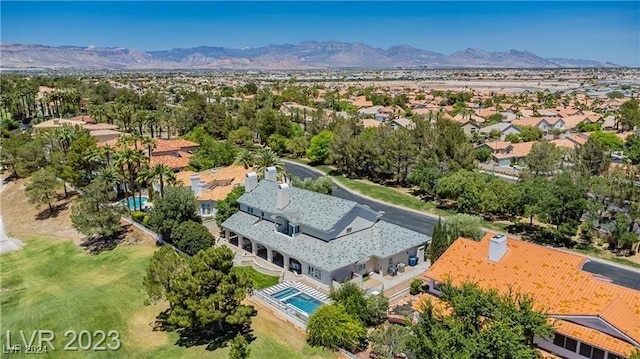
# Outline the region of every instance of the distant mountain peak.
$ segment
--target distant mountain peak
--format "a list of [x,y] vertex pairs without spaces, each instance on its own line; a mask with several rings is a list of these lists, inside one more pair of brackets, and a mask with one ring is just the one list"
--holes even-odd
[[318,41],[309,40],[295,44],[270,45],[261,47],[230,48],[215,46],[204,46],[156,51],[143,51],[121,47],[104,48],[92,45],[86,46],[58,46],[11,44],[0,44],[0,58],[3,68],[75,68],[98,69],[176,69],[184,68],[221,69],[311,69],[346,68],[372,69],[385,68],[421,68],[425,67],[444,68],[551,68],[574,67],[618,67],[610,62],[604,63],[591,60],[543,58],[524,50],[511,49],[503,52],[491,52],[477,48],[470,48],[447,55],[414,47],[406,44],[395,45],[387,48],[375,48],[361,42],[344,42],[332,40]]

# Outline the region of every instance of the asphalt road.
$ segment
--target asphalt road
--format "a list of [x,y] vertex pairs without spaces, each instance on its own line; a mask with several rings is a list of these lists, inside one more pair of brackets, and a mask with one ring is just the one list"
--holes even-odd
[[582,269],[589,272],[604,276],[612,280],[613,283],[633,289],[640,290],[640,273],[609,265],[608,264],[591,260],[587,260],[583,266]]
[[[410,211],[376,202],[352,193],[345,190],[340,187],[336,186],[333,192],[334,196],[357,202],[367,206],[376,211],[382,212],[384,220],[413,230],[431,236],[434,228],[437,223],[437,219],[431,216],[423,215]],[[598,261],[588,260],[584,265],[582,269],[586,271],[606,277],[612,280],[613,283],[638,290],[640,290],[640,273],[604,263]],[[321,175],[303,166],[287,162],[286,161],[285,166],[290,175],[303,179],[309,177],[315,179]]]
[[[336,186],[333,192],[334,196],[357,202],[383,214],[382,219],[389,222],[408,228],[417,232],[432,236],[434,228],[437,223],[437,219],[429,216],[420,214],[410,211],[401,209],[374,201],[368,199],[344,190],[340,187]],[[303,166],[297,165],[290,163],[285,163],[286,169],[291,176],[298,177],[302,179],[309,177],[315,179],[321,175]]]

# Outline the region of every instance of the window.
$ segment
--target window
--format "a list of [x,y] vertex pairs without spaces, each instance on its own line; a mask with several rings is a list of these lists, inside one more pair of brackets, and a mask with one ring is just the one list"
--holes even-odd
[[290,236],[294,236],[300,232],[299,227],[299,225],[295,225],[289,224],[288,232]]
[[623,359],[622,357],[611,353],[609,353],[607,357],[607,359]]
[[565,337],[561,335],[556,333],[554,339],[553,343],[557,346],[564,347],[564,343]]
[[591,358],[594,359],[604,359],[605,352],[602,350],[597,348],[593,348],[593,350]]
[[590,358],[591,356],[591,352],[593,348],[590,345],[583,343],[580,344],[580,349],[579,354],[585,357]]
[[575,352],[577,351],[577,341],[571,338],[566,338],[564,347],[568,350]]
[[364,271],[365,267],[366,264],[357,264],[356,267],[356,271],[359,272],[360,272]]
[[308,273],[306,273],[318,279],[321,279],[321,272],[320,270],[310,266],[308,268]]
[[349,234],[352,232],[352,227],[348,227],[346,230],[346,233]]
[[252,207],[248,207],[247,210],[248,213],[252,214],[254,213],[254,209]]
[[556,346],[562,347],[570,351],[575,352],[576,352],[577,348],[577,341],[573,339],[556,333],[553,342]]
[[262,211],[261,214],[261,218],[264,218],[264,211]]

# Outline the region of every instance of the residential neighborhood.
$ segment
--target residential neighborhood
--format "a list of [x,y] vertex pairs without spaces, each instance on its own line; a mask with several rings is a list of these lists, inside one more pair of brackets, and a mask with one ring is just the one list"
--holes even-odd
[[636,2],[223,2],[0,2],[0,359],[39,354],[48,358],[327,359],[640,359],[640,11]]

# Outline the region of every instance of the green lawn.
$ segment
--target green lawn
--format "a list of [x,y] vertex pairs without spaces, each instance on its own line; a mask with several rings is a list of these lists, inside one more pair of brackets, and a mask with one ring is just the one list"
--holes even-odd
[[274,285],[279,282],[279,278],[277,277],[266,275],[261,273],[257,271],[253,268],[248,266],[241,267],[235,267],[234,270],[238,272],[243,272],[247,274],[253,281],[254,285],[254,289],[261,289],[269,287]]
[[[141,245],[125,246],[94,256],[86,254],[71,242],[41,238],[27,239],[24,250],[1,257],[0,292],[1,319],[0,324],[0,344],[5,345],[5,332],[10,329],[13,333],[13,345],[20,339],[18,331],[23,330],[29,335],[33,330],[42,329],[52,330],[56,335],[55,345],[56,351],[43,356],[47,358],[203,358],[226,359],[228,349],[224,348],[207,352],[203,346],[187,348],[176,346],[177,334],[151,330],[156,316],[167,307],[163,304],[144,306],[145,294],[141,284],[144,271],[154,247]],[[279,321],[266,311],[260,310],[252,325],[256,338],[251,344],[251,358],[335,358],[332,353],[305,346],[304,334],[294,329],[290,324]],[[70,329],[77,331],[118,330],[123,347],[116,351],[94,352],[65,352],[61,350],[68,340],[63,334]],[[252,276],[258,286],[273,282],[273,278],[261,275],[251,269],[241,268]],[[12,355],[12,357],[28,357],[25,355]]]

